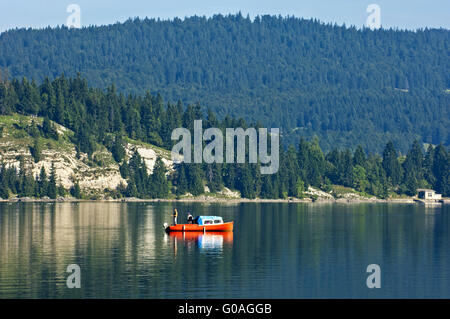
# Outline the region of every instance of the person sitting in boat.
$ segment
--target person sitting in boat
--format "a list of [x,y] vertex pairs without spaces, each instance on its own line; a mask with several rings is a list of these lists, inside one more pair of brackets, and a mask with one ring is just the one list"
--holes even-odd
[[188,224],[192,224],[193,222],[193,217],[189,211],[188,213],[187,220]]
[[198,224],[198,220],[200,216],[198,216],[193,219],[193,224]]
[[173,224],[176,225],[177,225],[177,219],[178,213],[176,207],[173,211]]

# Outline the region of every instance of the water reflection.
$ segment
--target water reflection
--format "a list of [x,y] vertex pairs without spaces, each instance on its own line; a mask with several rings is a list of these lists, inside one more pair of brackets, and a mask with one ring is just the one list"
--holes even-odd
[[192,247],[192,242],[197,247],[202,250],[211,250],[222,251],[224,244],[232,247],[233,241],[233,232],[205,232],[207,233],[199,232],[171,232],[165,236],[168,236],[177,243],[180,242],[184,243],[184,245],[188,247]]
[[[401,297],[450,297],[450,205],[430,209],[418,205],[382,204],[326,204],[320,205],[288,203],[266,204],[245,203],[236,205],[189,203],[60,203],[53,204],[30,203],[0,203],[0,298],[279,298],[340,297],[344,298]],[[165,234],[162,224],[171,222],[171,214],[175,204],[182,219],[187,211],[200,215],[214,214],[235,222],[235,232],[215,233],[176,232]],[[378,263],[382,270],[382,289],[369,291],[365,285],[367,264]],[[77,264],[81,267],[82,289],[67,289],[65,282],[67,276],[66,269],[68,264]]]

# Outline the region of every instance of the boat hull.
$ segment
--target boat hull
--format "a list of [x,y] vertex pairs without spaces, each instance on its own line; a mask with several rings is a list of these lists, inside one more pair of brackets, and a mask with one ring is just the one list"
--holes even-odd
[[166,230],[170,232],[208,232],[233,231],[233,222],[226,222],[228,223],[216,224],[201,225],[195,224],[182,224],[172,225],[167,227]]

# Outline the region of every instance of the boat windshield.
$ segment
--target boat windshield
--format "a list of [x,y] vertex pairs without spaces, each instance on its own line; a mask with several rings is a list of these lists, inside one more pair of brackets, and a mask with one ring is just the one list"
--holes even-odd
[[218,224],[222,224],[223,222],[223,221],[222,217],[216,216],[200,216],[195,219],[195,222],[200,225],[205,225]]

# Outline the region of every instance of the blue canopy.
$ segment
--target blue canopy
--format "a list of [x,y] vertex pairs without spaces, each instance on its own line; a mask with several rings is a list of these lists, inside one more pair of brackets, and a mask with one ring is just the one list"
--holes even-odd
[[223,221],[222,217],[216,216],[199,216],[196,218],[198,225],[212,224],[223,223]]

